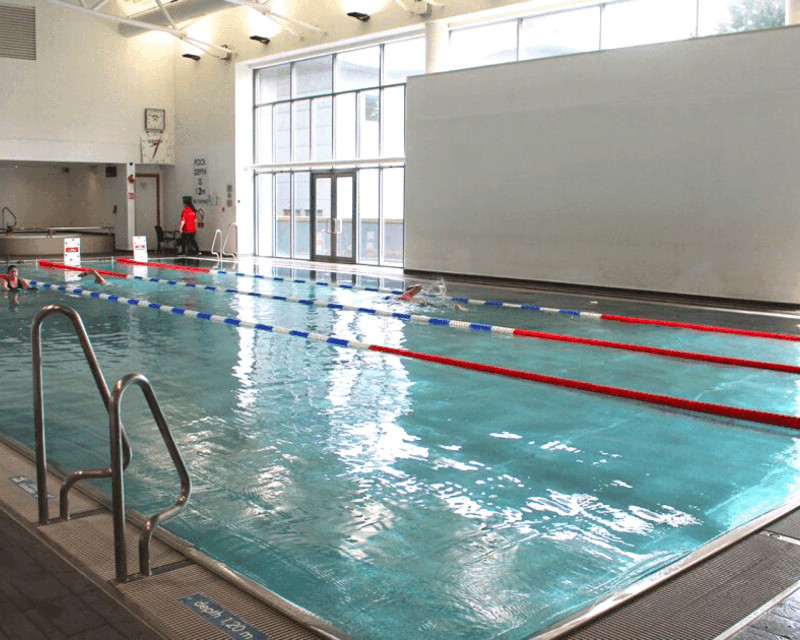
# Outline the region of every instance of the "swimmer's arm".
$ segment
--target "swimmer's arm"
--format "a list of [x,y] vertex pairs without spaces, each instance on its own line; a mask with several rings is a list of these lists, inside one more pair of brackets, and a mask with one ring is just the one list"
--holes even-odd
[[29,281],[21,278],[19,278],[20,283],[22,284],[25,289],[30,289],[32,288]]
[[0,279],[0,289],[5,290],[3,291],[8,291],[9,289],[7,282],[3,279]]

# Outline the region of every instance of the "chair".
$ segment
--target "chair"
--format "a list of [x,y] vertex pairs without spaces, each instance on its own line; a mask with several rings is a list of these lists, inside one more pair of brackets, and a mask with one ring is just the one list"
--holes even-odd
[[176,231],[166,231],[159,225],[155,225],[155,228],[157,240],[157,250],[160,254],[162,242],[166,246],[172,243],[174,249],[177,253],[178,248],[177,245],[178,239]]

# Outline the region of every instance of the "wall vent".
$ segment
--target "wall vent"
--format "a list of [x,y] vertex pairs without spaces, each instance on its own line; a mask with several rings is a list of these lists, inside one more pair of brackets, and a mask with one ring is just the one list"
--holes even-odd
[[27,60],[36,60],[36,30],[35,7],[0,4],[0,58],[11,58]]

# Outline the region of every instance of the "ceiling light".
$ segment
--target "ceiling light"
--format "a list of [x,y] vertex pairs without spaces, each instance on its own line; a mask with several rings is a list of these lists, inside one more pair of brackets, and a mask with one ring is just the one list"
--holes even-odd
[[200,60],[200,56],[196,54],[189,53],[185,53],[181,55],[183,56],[182,57],[193,60],[198,61]]
[[250,39],[261,43],[265,45],[268,45],[270,41],[270,38],[264,36],[256,35],[252,35],[251,34]]
[[360,21],[365,22],[369,20],[370,16],[367,14],[355,11],[347,13],[347,16],[355,18]]

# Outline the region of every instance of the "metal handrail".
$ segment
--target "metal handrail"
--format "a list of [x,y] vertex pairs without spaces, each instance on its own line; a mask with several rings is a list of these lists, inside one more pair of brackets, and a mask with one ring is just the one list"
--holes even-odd
[[214,252],[214,248],[217,238],[219,238],[222,245],[222,233],[220,227],[215,230],[214,236],[212,240],[211,250],[210,251],[212,254],[217,256],[217,261],[221,261],[222,258],[221,249],[220,247],[220,252]]
[[[104,405],[109,410],[110,393],[80,316],[73,308],[60,304],[52,304],[44,307],[35,315],[31,325],[31,336],[33,371],[33,396],[36,449],[38,506],[39,523],[45,525],[49,520],[47,477],[46,441],[44,425],[44,400],[42,374],[41,325],[45,318],[55,313],[63,314],[72,322]],[[76,471],[68,475],[60,490],[60,518],[69,520],[69,491],[76,482],[86,479],[109,478],[112,474],[112,468],[103,469],[92,469]],[[131,457],[131,449],[127,435],[121,426],[122,443],[125,468],[129,464]]]
[[237,258],[237,253],[230,253],[226,254],[225,249],[231,230],[235,227],[237,232],[236,236],[238,241],[238,224],[234,221],[229,224],[220,250],[221,257],[228,255],[235,260],[239,259]]
[[121,401],[126,388],[131,384],[136,384],[142,389],[145,398],[181,480],[181,491],[174,505],[152,516],[146,521],[139,540],[139,565],[141,575],[148,576],[152,575],[150,564],[150,544],[153,534],[160,523],[172,517],[185,507],[191,493],[191,482],[186,465],[178,450],[152,387],[148,380],[142,374],[129,374],[117,381],[111,394],[109,404],[112,480],[112,496],[116,577],[119,582],[127,582],[127,547],[126,540],[123,465],[122,453],[123,445],[123,432],[120,419]]
[[[16,216],[11,209],[4,205],[0,211],[0,215],[2,215],[2,228],[7,231],[11,231],[17,224],[17,220]],[[5,217],[6,211],[12,216],[14,220],[13,224],[7,226],[5,221]]]

